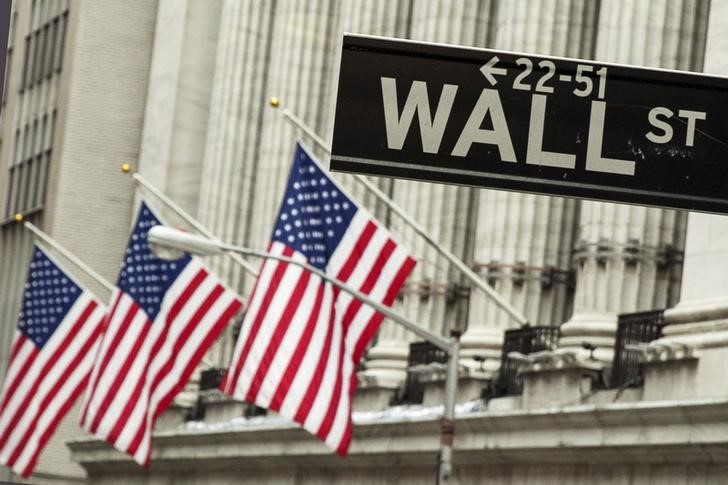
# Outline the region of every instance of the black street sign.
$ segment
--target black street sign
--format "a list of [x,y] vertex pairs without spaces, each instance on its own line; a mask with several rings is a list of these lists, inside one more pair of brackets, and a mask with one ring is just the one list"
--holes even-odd
[[364,36],[344,35],[331,161],[332,170],[520,191],[715,212],[728,213],[728,79],[699,74],[471,48],[449,46]]

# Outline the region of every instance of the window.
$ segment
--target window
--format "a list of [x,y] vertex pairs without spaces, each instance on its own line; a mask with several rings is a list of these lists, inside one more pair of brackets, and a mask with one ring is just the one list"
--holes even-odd
[[[0,194],[0,203],[4,201],[4,208],[0,206],[0,219],[9,219],[16,213],[26,213],[41,209],[44,203],[56,123],[55,97],[33,95],[34,90],[46,83],[57,83],[62,68],[68,17],[68,1],[33,0],[26,31],[17,33],[24,38],[20,90],[20,99],[15,109],[19,111],[12,116],[5,116],[6,122],[17,123],[9,162],[5,194]],[[23,100],[25,95],[32,96]],[[14,23],[12,29],[18,28]]]
[[68,16],[68,10],[57,13],[51,18],[45,19],[46,15],[40,17],[38,13],[34,13],[32,25],[41,24],[32,28],[25,38],[25,49],[22,80],[20,88],[21,92],[45,81],[52,78],[53,73],[62,71],[63,54]]

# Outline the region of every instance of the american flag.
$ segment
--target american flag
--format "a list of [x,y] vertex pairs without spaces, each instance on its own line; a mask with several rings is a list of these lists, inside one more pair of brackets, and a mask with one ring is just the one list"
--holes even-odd
[[242,306],[240,299],[205,268],[198,258],[187,255],[173,261],[162,260],[153,255],[147,242],[147,231],[161,222],[146,205],[142,204],[130,240],[107,318],[107,325],[93,369],[81,415],[81,426],[134,458],[139,464],[148,465],[151,453],[151,436],[155,420],[165,411],[177,393],[183,389],[193,371],[216,338]]
[[[383,320],[383,316],[315,275],[298,267],[266,259],[249,300],[249,305],[223,388],[231,396],[277,412],[301,425],[343,456],[347,453],[352,434],[351,401],[357,383],[355,369],[365,349]],[[298,144],[284,197],[274,229],[268,252],[309,263],[385,305],[391,305],[415,264],[405,249],[394,241],[386,229],[382,227],[364,210],[358,207],[323,171],[304,149]]]
[[42,249],[35,247],[12,345],[0,403],[0,462],[21,476],[27,477],[32,473],[41,452],[59,424],[86,386],[101,333],[105,309],[92,295],[77,284]]

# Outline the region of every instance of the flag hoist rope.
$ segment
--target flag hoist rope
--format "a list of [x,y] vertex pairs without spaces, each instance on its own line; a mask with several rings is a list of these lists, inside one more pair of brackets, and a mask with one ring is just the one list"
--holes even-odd
[[[505,312],[521,325],[528,323],[527,318],[518,310],[493,289],[466,264],[436,240],[389,197],[363,175],[354,174],[354,178],[363,185],[384,203],[418,234],[422,237],[444,257],[455,266],[474,284],[483,291]],[[302,131],[308,136],[323,150],[330,156],[331,152],[331,147],[299,118],[288,109],[282,109],[284,118]],[[277,107],[277,102],[270,104]]]

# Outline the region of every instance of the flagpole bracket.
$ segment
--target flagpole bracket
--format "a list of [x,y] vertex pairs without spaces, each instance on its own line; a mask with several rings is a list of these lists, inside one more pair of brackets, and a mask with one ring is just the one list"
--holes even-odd
[[455,431],[455,404],[457,391],[459,362],[460,338],[461,332],[457,330],[451,330],[450,334],[451,338],[448,353],[448,362],[445,386],[444,407],[444,411],[440,423],[440,447],[438,455],[438,485],[448,484],[451,475],[452,467],[452,454]]

